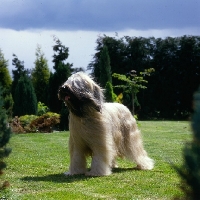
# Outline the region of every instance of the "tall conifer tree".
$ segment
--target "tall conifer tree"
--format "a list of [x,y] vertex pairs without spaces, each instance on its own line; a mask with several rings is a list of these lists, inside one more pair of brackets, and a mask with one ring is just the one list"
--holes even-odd
[[0,85],[1,85],[3,90],[2,92],[2,96],[4,100],[4,105],[6,112],[6,113],[8,116],[8,118],[12,118],[13,98],[12,100],[11,90],[11,87],[12,81],[11,77],[9,73],[8,66],[8,61],[6,60],[5,59],[3,54],[0,48]]
[[112,77],[111,72],[110,59],[108,49],[106,45],[104,45],[100,55],[99,65],[100,73],[100,84],[104,89],[105,87],[107,82],[113,83],[112,82]]
[[14,104],[14,116],[18,116],[27,115],[25,114],[32,115],[30,114],[36,115],[37,113],[37,100],[36,95],[30,78],[26,75],[23,76],[22,75],[18,81],[15,91],[14,98],[15,99]]
[[65,62],[67,59],[69,55],[69,49],[63,45],[61,41],[58,38],[54,37],[54,40],[56,44],[53,47],[54,52],[53,59],[54,66],[53,67],[55,71],[55,72],[50,74],[49,87],[49,106],[50,110],[54,112],[59,113],[62,107],[62,102],[58,100],[57,93],[58,93],[58,89],[68,78],[71,74],[72,70],[72,64],[66,63]]
[[[18,57],[14,54],[13,53],[13,57],[12,64],[16,67],[14,68],[16,69],[12,70],[13,78],[11,90],[12,95],[14,103],[13,110],[13,116],[19,116],[23,113],[24,115],[23,109],[25,109],[20,106],[26,102],[20,102],[19,98],[24,98],[21,96],[19,96],[20,94],[16,92],[16,88],[19,82],[20,78],[25,77],[23,76],[28,76],[29,72],[29,70],[24,68],[24,62],[18,59]],[[25,113],[26,114],[28,114],[29,113]],[[21,109],[21,112],[20,110]]]
[[67,59],[69,55],[69,49],[63,45],[61,41],[58,38],[54,37],[54,40],[56,44],[53,46],[54,53],[53,58],[54,67],[55,72],[50,74],[49,85],[49,97],[48,101],[49,103],[48,105],[51,111],[61,114],[60,127],[61,130],[66,130],[67,126],[65,125],[68,124],[68,115],[69,113],[66,107],[67,106],[64,106],[63,102],[59,100],[57,95],[59,87],[66,81],[73,71],[72,67],[73,65],[65,62]]
[[10,89],[10,88],[12,81],[12,80],[9,73],[8,66],[8,61],[6,60],[5,59],[3,54],[0,48],[0,81],[1,85],[5,88]]
[[115,97],[114,97],[115,95],[113,91],[112,82],[111,68],[110,63],[110,59],[108,49],[106,45],[104,45],[101,51],[100,55],[99,64],[100,76],[99,78],[100,84],[104,89],[105,87],[105,97],[107,102],[113,102]]
[[24,65],[24,61],[19,60],[17,56],[14,53],[13,56],[14,57],[12,61],[12,65],[14,65],[16,69],[14,70],[12,70],[13,77],[12,88],[12,95],[14,96],[16,86],[18,83],[18,81],[22,75],[27,74],[28,74],[28,70],[25,69]]
[[48,66],[47,60],[44,55],[45,54],[41,51],[41,47],[38,45],[36,50],[36,54],[35,67],[32,71],[32,72],[31,76],[33,84],[37,98],[38,103],[39,101],[43,103],[47,104],[47,92],[49,81],[50,76],[50,72]]

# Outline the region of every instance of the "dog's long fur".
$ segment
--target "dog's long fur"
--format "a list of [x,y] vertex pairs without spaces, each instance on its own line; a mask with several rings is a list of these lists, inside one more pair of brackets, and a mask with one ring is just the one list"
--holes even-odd
[[[154,161],[148,157],[146,151],[144,150],[142,141],[141,134],[137,127],[136,121],[133,117],[128,108],[121,104],[115,103],[104,103],[104,99],[102,90],[89,76],[82,72],[75,73],[60,87],[58,94],[59,99],[63,100],[70,111],[69,123],[70,133],[69,143],[70,161],[70,165],[68,175],[83,174],[91,176],[102,176],[111,174],[112,168],[117,166],[115,162],[116,156],[124,157],[136,163],[138,169],[147,170],[151,170],[154,166]],[[91,170],[87,172],[86,165],[86,157],[92,155]]]

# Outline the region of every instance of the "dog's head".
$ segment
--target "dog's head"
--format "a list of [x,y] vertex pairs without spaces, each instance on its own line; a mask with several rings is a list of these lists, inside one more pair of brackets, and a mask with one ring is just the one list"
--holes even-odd
[[59,100],[63,100],[71,112],[78,116],[83,116],[87,114],[88,109],[92,108],[99,112],[101,112],[101,110],[103,102],[103,94],[102,90],[89,76],[82,72],[78,72],[69,77],[67,81],[59,88],[58,95]]

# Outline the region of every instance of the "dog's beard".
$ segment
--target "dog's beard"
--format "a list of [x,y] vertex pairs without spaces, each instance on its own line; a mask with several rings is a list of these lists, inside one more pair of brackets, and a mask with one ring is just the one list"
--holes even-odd
[[103,102],[103,95],[100,87],[94,83],[92,79],[88,79],[84,77],[81,76],[84,74],[78,73],[73,75],[59,88],[58,95],[59,99],[60,99],[64,101],[66,105],[72,113],[80,117],[83,117],[87,115],[88,111],[96,111],[101,112],[101,110]]

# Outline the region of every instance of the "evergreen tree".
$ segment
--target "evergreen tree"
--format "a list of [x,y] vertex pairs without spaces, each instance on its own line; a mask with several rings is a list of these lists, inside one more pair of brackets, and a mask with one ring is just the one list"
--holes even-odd
[[[124,53],[126,48],[126,45],[124,44],[123,37],[122,39],[118,39],[104,35],[105,36],[102,36],[98,37],[96,42],[97,44],[96,51],[97,51],[94,55],[92,62],[90,63],[89,64],[87,69],[91,71],[92,74],[99,83],[100,81],[100,67],[99,65],[101,53],[104,46],[106,46],[109,53],[110,62],[110,66],[112,66],[112,72],[123,74],[123,73],[128,71],[125,63],[123,62],[125,61],[127,57]],[[113,80],[114,82],[116,81],[114,80]]]
[[59,113],[62,107],[62,102],[58,99],[57,92],[58,94],[58,89],[68,78],[71,74],[71,73],[68,62],[67,64],[60,62],[55,71],[55,72],[50,74],[49,85],[49,106],[50,110],[54,112]]
[[37,100],[36,96],[32,83],[30,79],[27,75],[22,75],[18,81],[15,91],[14,98],[14,116],[30,115],[32,114],[35,115],[37,114]]
[[[18,82],[18,81],[22,75],[28,74],[28,70],[26,70],[24,66],[24,62],[19,60],[17,56],[14,53],[13,56],[14,57],[12,61],[12,65],[14,65],[16,69],[14,70],[12,70],[13,77],[12,88],[12,94],[14,97],[15,91],[16,86]],[[13,97],[14,100],[15,102],[15,100]]]
[[114,95],[113,87],[111,83],[109,82],[106,83],[105,92],[105,97],[107,102],[114,102],[115,101],[117,97],[115,93]]
[[13,98],[12,100],[11,90],[11,87],[12,81],[11,77],[9,73],[8,66],[8,61],[6,60],[5,59],[3,54],[0,48],[0,84],[2,87],[3,93],[2,91],[2,96],[4,100],[4,107],[9,118],[12,118]]
[[197,200],[200,196],[200,86],[198,91],[194,96],[194,113],[192,117],[192,121],[193,139],[192,141],[187,143],[184,149],[183,153],[184,159],[184,163],[182,167],[183,168],[176,168],[179,174],[182,179],[182,188],[185,193],[185,199]]
[[44,58],[44,54],[41,50],[41,48],[38,44],[36,51],[36,56],[35,67],[32,71],[31,77],[32,79],[33,84],[37,98],[37,100],[43,103],[47,104],[47,92],[49,81],[50,76],[50,72],[49,70],[47,61],[45,57]]
[[[20,97],[17,96],[19,95],[17,95],[15,90],[16,90],[17,85],[20,78],[26,75],[27,77],[29,73],[29,72],[24,66],[24,62],[18,59],[18,58],[14,53],[13,56],[12,65],[14,65],[16,69],[14,70],[12,70],[13,78],[11,89],[12,97],[14,102],[13,111],[13,115],[16,116],[19,114],[15,112],[21,108],[17,108],[16,103]],[[20,105],[21,105],[19,101],[18,103]]]
[[6,60],[5,59],[3,54],[0,48],[0,83],[4,88],[9,89],[10,89],[10,88],[12,81],[11,77],[10,76],[8,68],[8,61]]
[[67,130],[64,128],[66,128],[64,124],[68,124],[68,112],[66,107],[63,102],[59,100],[57,94],[58,92],[58,88],[66,81],[73,71],[72,66],[74,65],[67,63],[65,63],[65,61],[68,57],[69,55],[68,51],[70,50],[68,48],[64,46],[58,38],[54,37],[54,40],[56,44],[53,46],[54,53],[53,58],[54,67],[55,72],[50,74],[49,85],[49,97],[48,101],[49,103],[48,105],[51,111],[61,114],[61,118],[60,125],[61,130]]
[[100,73],[100,84],[104,89],[105,87],[107,82],[113,83],[112,82],[112,78],[111,71],[110,60],[107,46],[105,45],[104,45],[100,55],[99,65]]
[[[11,149],[6,147],[6,146],[9,141],[11,134],[11,130],[8,125],[7,117],[5,109],[3,106],[4,105],[2,95],[2,88],[0,85],[0,175],[3,174],[3,170],[6,166],[4,159],[6,157],[10,154],[11,150]],[[0,189],[4,188],[8,186],[8,182],[4,182],[0,187]]]
[[[66,48],[59,39],[55,36],[54,35],[54,40],[56,44],[53,47],[54,52],[53,59],[54,67],[53,67],[56,71],[59,66],[61,64],[59,63],[64,64],[64,61],[68,58],[69,54],[69,50],[67,46]],[[73,71],[72,68],[73,65],[68,63],[67,63],[68,65],[66,66],[70,69],[71,73]]]

